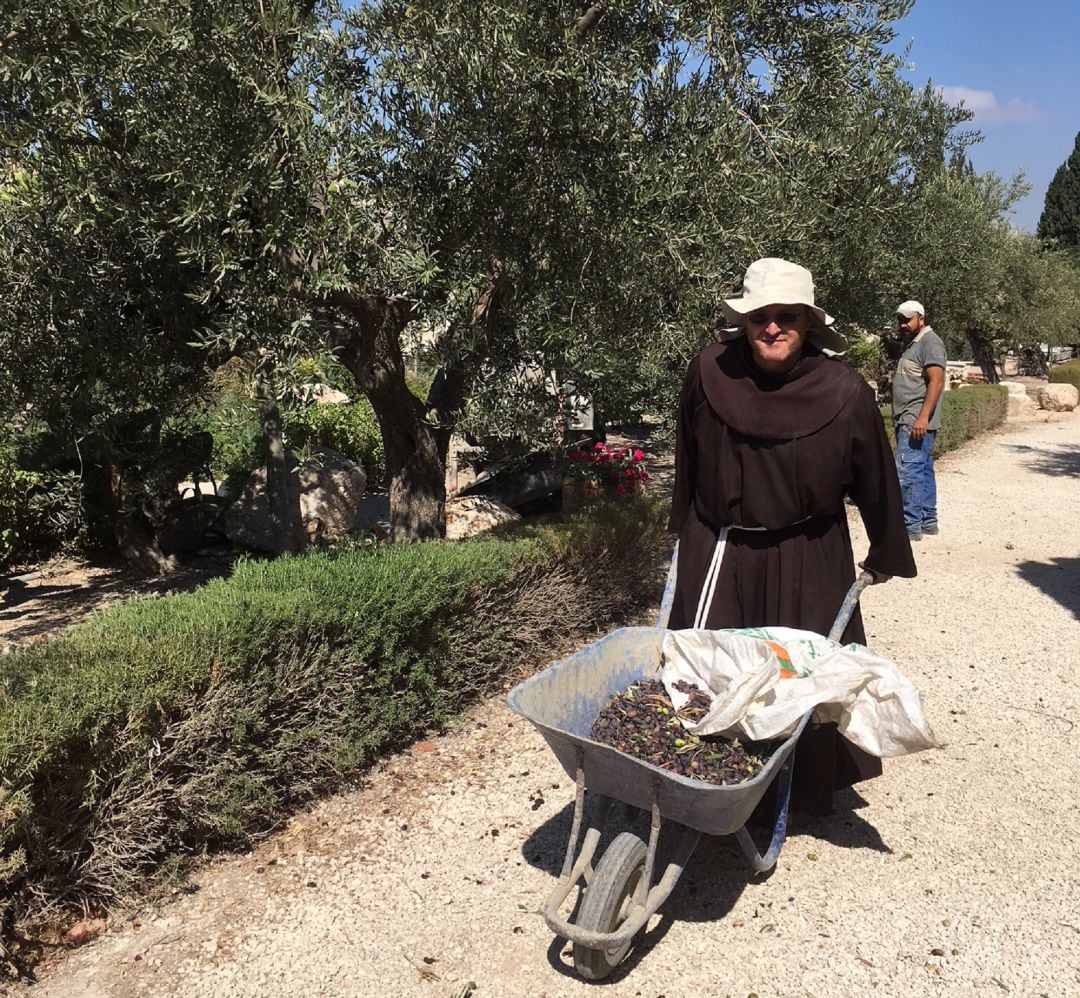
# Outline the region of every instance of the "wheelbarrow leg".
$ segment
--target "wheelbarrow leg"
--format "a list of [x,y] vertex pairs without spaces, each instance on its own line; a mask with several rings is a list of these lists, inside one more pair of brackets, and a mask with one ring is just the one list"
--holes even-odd
[[761,873],[767,872],[774,867],[786,838],[794,754],[794,752],[785,762],[777,778],[777,806],[776,817],[769,847],[764,855],[759,852],[745,825],[738,828],[734,834],[748,860],[755,871]]
[[607,977],[629,951],[635,937],[672,892],[699,838],[699,832],[685,828],[674,857],[656,886],[652,881],[661,826],[659,807],[654,799],[648,847],[634,832],[623,831],[613,840],[596,867],[593,879],[586,890],[574,925],[568,936],[573,942],[573,958],[576,971],[586,979],[597,980]]

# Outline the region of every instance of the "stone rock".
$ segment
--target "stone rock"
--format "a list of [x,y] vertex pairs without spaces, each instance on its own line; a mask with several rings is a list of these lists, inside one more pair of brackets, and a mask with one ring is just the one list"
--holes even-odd
[[1008,406],[1007,415],[1009,418],[1035,415],[1038,411],[1038,405],[1025,394],[1014,394],[1010,393],[1007,400]]
[[522,521],[521,515],[499,501],[487,496],[467,496],[450,499],[446,504],[446,539],[451,540],[459,540],[479,534],[505,524]]
[[195,497],[196,493],[203,496],[214,496],[223,497],[228,495],[228,491],[224,481],[216,484],[216,489],[214,483],[209,481],[196,481],[189,480],[180,482],[177,487],[181,499],[190,499]]
[[1019,382],[1004,380],[999,382],[999,387],[1005,388],[1010,396],[1023,396],[1027,394],[1025,385]]
[[310,393],[311,402],[322,405],[333,404],[346,404],[351,402],[351,398],[347,394],[324,384],[318,383],[311,386]]
[[[332,543],[348,536],[354,524],[360,500],[367,486],[366,475],[360,466],[337,452],[318,448],[299,470],[301,516],[305,530],[311,542]],[[273,551],[275,547],[266,494],[266,470],[264,466],[252,474],[237,500],[229,509],[225,517],[226,534],[233,543],[254,550]]]
[[1056,412],[1069,412],[1074,410],[1080,402],[1080,392],[1077,387],[1070,384],[1055,383],[1041,386],[1037,392],[1038,404],[1043,409]]

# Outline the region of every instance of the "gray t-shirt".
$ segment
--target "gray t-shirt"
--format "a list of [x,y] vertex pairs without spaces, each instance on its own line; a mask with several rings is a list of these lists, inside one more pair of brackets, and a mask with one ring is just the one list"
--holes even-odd
[[[929,366],[939,366],[945,369],[947,357],[944,344],[928,324],[907,346],[898,363],[893,382],[892,405],[893,422],[898,424],[913,425],[918,416],[926,396],[927,385],[924,375],[924,369]],[[939,398],[928,425],[929,430],[937,430],[940,426],[941,398]]]

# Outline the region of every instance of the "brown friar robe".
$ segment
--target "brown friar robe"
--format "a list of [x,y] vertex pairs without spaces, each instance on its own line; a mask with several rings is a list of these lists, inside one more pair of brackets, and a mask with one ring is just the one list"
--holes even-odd
[[[669,529],[679,534],[678,574],[669,627],[708,627],[788,626],[827,634],[856,573],[844,502],[849,496],[861,513],[870,540],[866,566],[886,575],[914,577],[916,569],[903,518],[902,499],[890,445],[871,389],[854,369],[807,344],[800,362],[786,375],[768,376],[755,367],[745,337],[706,347],[690,365],[681,396],[676,439],[676,474]],[[792,804],[827,811],[833,790],[881,774],[881,763],[838,736],[832,725],[808,727],[796,752]],[[861,617],[857,609],[841,640],[866,643]],[[714,560],[720,528],[728,528],[722,559]],[[702,589],[713,591],[706,613]]]

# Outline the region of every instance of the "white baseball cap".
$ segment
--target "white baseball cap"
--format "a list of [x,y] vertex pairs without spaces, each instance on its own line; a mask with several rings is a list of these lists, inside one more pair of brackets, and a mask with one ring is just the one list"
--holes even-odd
[[896,313],[908,319],[917,314],[925,317],[925,310],[920,302],[913,300],[909,300],[904,302],[897,307]]

